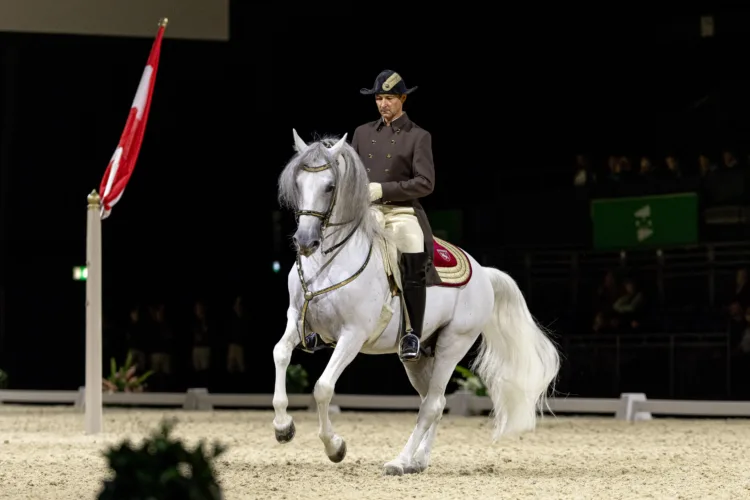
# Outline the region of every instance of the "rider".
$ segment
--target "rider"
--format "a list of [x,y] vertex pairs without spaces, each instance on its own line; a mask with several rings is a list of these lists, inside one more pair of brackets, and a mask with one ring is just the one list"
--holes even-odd
[[426,287],[441,283],[433,264],[433,237],[426,214],[418,200],[433,192],[435,174],[430,133],[410,120],[403,110],[403,104],[407,96],[418,87],[407,88],[401,76],[394,71],[384,70],[377,76],[373,89],[360,89],[363,95],[374,95],[381,118],[357,127],[352,138],[352,146],[358,152],[368,172],[370,199],[384,216],[386,229],[393,235],[401,256],[400,263],[403,287],[403,296],[412,331],[400,332],[399,355],[402,361],[413,361],[419,359],[426,298]]

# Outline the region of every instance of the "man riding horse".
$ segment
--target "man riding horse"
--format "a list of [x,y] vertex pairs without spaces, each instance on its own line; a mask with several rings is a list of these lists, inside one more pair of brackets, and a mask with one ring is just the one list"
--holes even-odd
[[441,283],[433,262],[433,238],[431,228],[425,212],[418,200],[433,192],[435,175],[432,149],[431,134],[411,120],[403,110],[404,100],[418,87],[408,88],[399,74],[388,69],[378,74],[373,88],[359,90],[363,95],[374,95],[381,118],[357,127],[352,138],[352,146],[358,153],[366,168],[369,179],[370,200],[384,216],[386,230],[392,235],[400,254],[400,266],[405,307],[411,329],[402,330],[399,346],[399,356],[402,361],[414,361],[420,358],[420,347],[426,298],[426,287]]

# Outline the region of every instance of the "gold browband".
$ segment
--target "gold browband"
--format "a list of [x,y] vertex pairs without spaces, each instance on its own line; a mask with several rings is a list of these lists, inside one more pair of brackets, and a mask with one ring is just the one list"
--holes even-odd
[[327,170],[331,168],[331,165],[332,164],[328,163],[318,167],[312,167],[305,165],[301,166],[302,170],[309,172],[319,172]]

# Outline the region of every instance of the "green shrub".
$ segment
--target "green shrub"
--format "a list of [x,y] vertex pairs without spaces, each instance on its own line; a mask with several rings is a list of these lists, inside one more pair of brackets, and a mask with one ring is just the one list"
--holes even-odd
[[186,449],[181,441],[169,437],[176,422],[164,420],[156,431],[138,447],[133,447],[127,439],[119,444],[111,447],[105,453],[113,477],[105,482],[97,500],[223,500],[223,495],[216,479],[212,461],[226,450],[222,445],[215,443],[212,450],[208,450],[202,440],[193,451]]
[[304,368],[299,364],[295,365],[290,365],[287,370],[286,376],[287,392],[290,393],[303,393],[309,384],[308,379],[308,374]]

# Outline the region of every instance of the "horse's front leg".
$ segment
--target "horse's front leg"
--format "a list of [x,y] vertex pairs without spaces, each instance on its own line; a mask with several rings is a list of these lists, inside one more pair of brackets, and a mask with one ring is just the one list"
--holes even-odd
[[346,445],[343,439],[334,432],[329,413],[329,406],[334,393],[336,382],[346,367],[355,359],[366,339],[366,334],[362,334],[348,330],[343,332],[337,343],[328,365],[316,383],[314,390],[314,396],[318,406],[319,422],[319,437],[324,445],[326,453],[330,460],[336,463],[341,462],[346,454]]
[[293,350],[299,341],[296,326],[296,311],[290,308],[287,314],[288,318],[285,332],[273,349],[273,354],[275,366],[275,388],[272,403],[274,407],[275,415],[273,422],[277,441],[281,443],[291,442],[295,434],[294,422],[287,412],[288,400],[286,389],[286,373],[291,360]]

